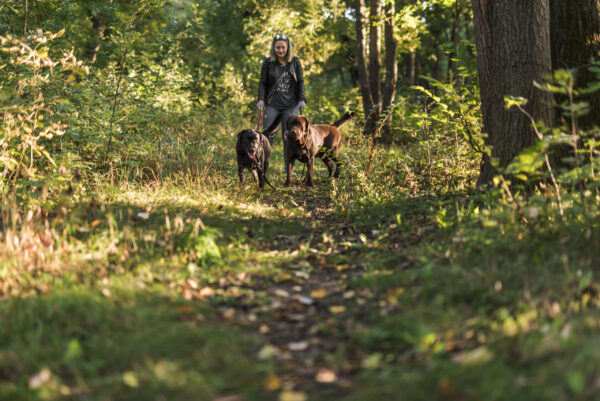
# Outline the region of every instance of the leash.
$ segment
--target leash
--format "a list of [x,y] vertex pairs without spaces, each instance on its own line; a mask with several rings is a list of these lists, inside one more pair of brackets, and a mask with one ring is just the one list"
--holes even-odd
[[262,109],[263,108],[259,109],[259,114],[257,123],[256,128],[257,132],[258,131],[260,127],[260,123],[262,118]]

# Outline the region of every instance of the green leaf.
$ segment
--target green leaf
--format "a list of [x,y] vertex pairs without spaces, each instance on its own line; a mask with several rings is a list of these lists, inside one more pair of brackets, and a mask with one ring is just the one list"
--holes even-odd
[[504,99],[505,103],[505,107],[507,110],[515,106],[523,106],[527,104],[528,100],[522,97],[505,96]]
[[543,150],[543,143],[539,141],[532,146],[524,150],[517,156],[513,160],[506,169],[506,172],[510,174],[516,174],[520,173],[529,174],[536,172],[543,164],[545,160]]

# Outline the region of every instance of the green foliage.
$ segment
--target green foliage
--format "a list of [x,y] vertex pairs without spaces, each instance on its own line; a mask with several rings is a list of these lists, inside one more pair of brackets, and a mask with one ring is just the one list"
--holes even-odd
[[464,76],[458,82],[444,83],[431,78],[426,78],[432,89],[419,86],[413,88],[420,96],[421,103],[412,106],[403,123],[404,131],[403,141],[411,147],[410,158],[406,160],[405,168],[410,172],[416,187],[426,190],[445,188],[450,191],[468,187],[477,168],[477,164],[483,150],[483,141],[480,124],[481,114],[478,87],[474,84],[473,73],[467,74],[465,69]]
[[[4,33],[0,55],[1,157],[3,207],[0,222],[0,399],[70,398],[286,400],[305,396],[288,391],[300,381],[310,389],[308,399],[367,400],[403,396],[416,399],[589,399],[596,394],[599,278],[594,265],[599,234],[598,131],[577,127],[588,106],[580,100],[600,87],[599,83],[576,89],[571,71],[560,71],[538,86],[559,96],[563,127],[535,125],[541,140],[518,156],[485,193],[473,189],[483,148],[480,106],[468,0],[397,1],[401,61],[412,51],[428,55],[418,60],[419,84],[409,89],[404,78],[394,107],[392,134],[381,143],[362,138],[359,117],[342,127],[342,177],[330,181],[318,161],[315,170],[316,189],[299,186],[261,191],[237,183],[233,147],[238,129],[253,125],[259,69],[275,31],[291,36],[305,68],[310,120],[330,123],[346,108],[360,108],[354,63],[354,25],[351,1],[119,1],[30,1],[26,34],[24,2],[8,0],[0,4],[0,28]],[[277,187],[282,181],[281,139],[276,138],[268,177]],[[571,147],[561,167],[555,166],[555,153],[563,146]],[[507,107],[525,108],[525,99],[507,98]],[[313,385],[324,377],[342,385]],[[61,34],[31,34],[39,29]],[[372,170],[366,172],[373,148]]]
[[[597,91],[600,85],[592,83],[582,90],[575,88],[574,71],[558,70],[544,82],[535,84],[539,89],[562,96],[563,101],[557,105],[565,124],[555,128],[549,128],[542,122],[535,123],[529,114],[523,109],[528,100],[521,98],[506,98],[507,108],[516,107],[531,119],[539,140],[532,146],[526,149],[511,162],[504,172],[522,181],[530,181],[539,182],[541,178],[553,186],[555,191],[548,194],[548,200],[556,202],[561,218],[566,213],[570,215],[586,215],[597,207],[597,191],[600,186],[596,170],[600,160],[596,148],[598,135],[597,128],[583,129],[579,127],[579,120],[589,113],[589,104],[585,101],[578,101],[579,97]],[[562,157],[555,158],[554,167],[550,161],[554,153],[561,150]],[[580,197],[578,202],[573,201],[574,195]],[[519,200],[513,199],[520,209]],[[545,189],[546,185],[542,180],[541,187]],[[512,196],[505,185],[505,190]],[[560,162],[559,169],[555,166]]]
[[65,31],[61,31],[56,34],[39,34],[20,39],[9,36],[0,36],[0,60],[7,59],[6,64],[0,64],[1,69],[5,78],[0,87],[0,116],[2,120],[0,146],[0,168],[2,172],[2,183],[0,187],[0,196],[7,198],[10,193],[16,193],[18,197],[17,202],[27,204],[35,198],[45,201],[49,192],[60,191],[67,183],[59,177],[65,173],[64,167],[60,170],[56,162],[52,144],[60,140],[65,133],[66,126],[64,121],[55,109],[55,105],[64,101],[56,91],[56,81],[63,80],[68,83],[74,80],[74,75],[84,75],[86,71],[81,62],[74,57],[73,52],[65,53],[55,58],[51,55],[51,47],[49,43],[62,35]]

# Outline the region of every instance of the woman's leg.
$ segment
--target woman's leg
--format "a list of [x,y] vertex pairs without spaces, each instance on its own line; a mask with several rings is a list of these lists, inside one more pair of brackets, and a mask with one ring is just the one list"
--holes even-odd
[[[263,130],[269,127],[274,122],[277,117],[283,111],[280,111],[268,105],[267,104],[264,108],[263,125]],[[271,145],[276,134],[276,130],[274,130],[272,135],[268,137],[268,139]]]
[[285,173],[287,177],[288,166],[287,163],[287,139],[285,133],[287,130],[287,121],[290,116],[294,115],[298,115],[298,107],[296,107],[283,111],[282,126],[282,133],[284,154],[284,159]]

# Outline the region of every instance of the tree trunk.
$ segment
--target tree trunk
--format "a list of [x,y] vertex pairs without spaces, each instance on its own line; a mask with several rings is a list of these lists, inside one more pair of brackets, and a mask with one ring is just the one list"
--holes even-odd
[[455,75],[455,71],[454,71],[456,67],[454,59],[457,57],[457,51],[459,44],[459,31],[461,24],[461,3],[457,0],[454,5],[452,12],[453,16],[450,37],[450,41],[453,46],[449,54],[448,59],[448,75],[452,80]]
[[369,31],[369,80],[371,91],[373,101],[377,116],[381,113],[381,102],[382,98],[381,93],[381,63],[380,59],[381,47],[381,0],[370,0]]
[[[386,74],[383,95],[383,110],[387,111],[394,101],[396,93],[396,87],[398,76],[398,65],[397,61],[398,49],[398,43],[394,31],[395,8],[394,1],[388,1],[385,7],[385,52]],[[392,134],[392,115],[387,120],[384,129],[384,133],[390,138]]]
[[25,9],[24,18],[23,35],[26,35],[27,31],[28,18],[29,12],[29,5],[28,0],[25,0],[25,4],[24,5]]
[[365,117],[368,122],[368,113],[373,109],[373,102],[369,80],[366,59],[366,55],[365,24],[364,20],[365,6],[364,0],[355,0],[355,6],[356,16],[355,20],[356,34],[356,51],[357,57],[358,75],[360,86]]
[[415,86],[417,83],[416,79],[417,75],[416,71],[417,67],[416,64],[417,54],[415,50],[408,55],[407,60],[407,76],[409,80],[411,86]]
[[102,39],[103,41],[106,29],[106,24],[105,24],[101,15],[91,15],[90,17],[92,24],[92,26],[97,33],[97,37],[95,38],[94,42],[89,44],[88,47],[87,54],[90,59],[92,64],[96,62],[98,51],[100,50]]
[[[539,81],[551,71],[550,36],[550,13],[549,0],[472,0],[478,61],[484,129],[486,135],[486,146],[491,149],[491,157],[497,160],[500,167],[506,167],[521,150],[534,142],[535,136],[529,120],[516,109],[505,110],[504,96],[520,96],[529,100],[526,110],[537,120],[544,120],[548,125],[552,120],[551,96],[533,87],[533,80]],[[489,156],[484,156],[478,184],[489,183],[496,173]]]
[[[563,0],[550,0],[551,35],[552,69],[573,69],[578,68],[576,75],[576,87],[582,88],[597,80],[595,74],[587,70],[587,66],[591,57],[598,57],[600,53],[600,0],[572,0],[567,2]],[[600,124],[600,91],[578,100],[586,100],[590,105],[590,113],[580,120],[583,127],[589,127]]]

